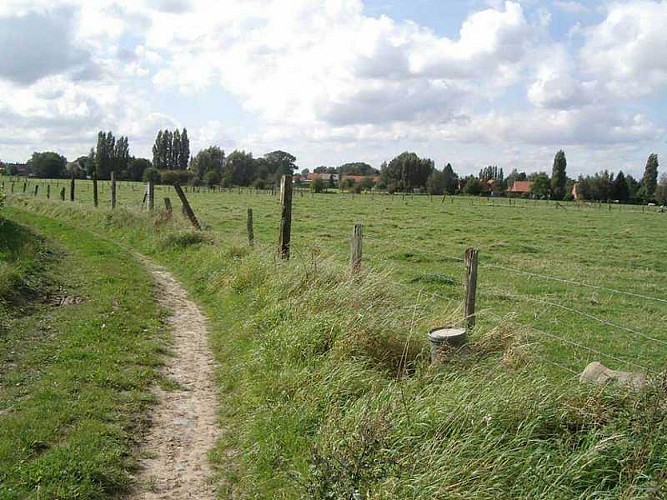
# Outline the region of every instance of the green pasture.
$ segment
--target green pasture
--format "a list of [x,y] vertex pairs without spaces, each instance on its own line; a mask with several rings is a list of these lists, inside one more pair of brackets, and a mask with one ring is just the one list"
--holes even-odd
[[[660,369],[667,349],[667,336],[662,325],[667,309],[667,250],[661,238],[667,228],[667,214],[658,213],[656,207],[565,203],[501,198],[441,197],[368,194],[356,195],[336,193],[316,194],[297,189],[293,198],[292,254],[307,263],[330,259],[343,263],[348,259],[350,233],[355,222],[364,224],[364,266],[387,272],[414,301],[415,294],[432,294],[448,311],[459,304],[462,298],[463,252],[468,245],[480,248],[478,311],[480,325],[494,325],[511,316],[513,322],[531,329],[531,338],[544,347],[545,355],[566,370],[580,371],[588,362],[596,359],[621,369]],[[223,241],[240,242],[245,241],[247,209],[253,208],[255,236],[259,244],[272,245],[277,242],[280,210],[278,196],[248,188],[214,192],[204,188],[189,188],[186,194],[207,233]],[[145,188],[142,183],[118,182],[118,207],[141,212]],[[46,198],[45,184],[51,184],[51,198],[65,186],[69,200],[69,181],[29,180],[25,195],[32,198],[35,184],[41,184],[36,198]],[[156,186],[156,210],[163,209],[166,196],[178,210],[180,203],[172,187]],[[92,207],[92,181],[77,181],[76,202]],[[100,208],[110,207],[109,181],[99,183]],[[535,274],[586,284],[592,287],[536,277]],[[23,182],[15,183],[15,193],[22,192]]]
[[[46,202],[44,189],[9,195],[12,214],[31,214],[76,226],[86,233],[144,253],[172,269],[208,315],[219,386],[221,438],[212,452],[220,498],[421,498],[662,498],[667,492],[667,408],[664,403],[665,335],[667,251],[662,242],[667,216],[640,207],[583,205],[461,197],[402,196],[294,193],[292,259],[282,263],[277,254],[279,197],[252,191],[186,192],[205,230],[194,232],[180,212],[174,189],[158,187],[154,214],[142,209],[143,185],[119,182],[119,209],[110,211],[108,183],[100,183],[100,208],[93,209],[90,182],[77,181],[77,202],[55,200],[51,200]],[[461,322],[463,251],[468,245],[480,248],[478,323],[465,350],[446,353],[443,365],[430,366],[426,332],[433,326]],[[599,360],[613,368],[648,371],[652,381],[643,391],[579,384],[578,375],[591,360]],[[364,225],[364,263],[360,275],[351,275],[348,262],[349,235],[355,222]],[[256,248],[247,246],[246,209],[254,211]],[[171,218],[162,211],[164,196],[170,197],[175,210]]]

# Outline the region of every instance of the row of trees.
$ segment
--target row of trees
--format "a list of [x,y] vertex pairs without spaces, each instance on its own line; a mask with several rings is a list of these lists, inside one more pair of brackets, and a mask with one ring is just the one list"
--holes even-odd
[[160,170],[164,169],[173,170],[187,170],[190,160],[190,144],[187,129],[183,128],[182,133],[177,129],[173,131],[167,130],[159,130],[152,149],[153,155],[153,167]]

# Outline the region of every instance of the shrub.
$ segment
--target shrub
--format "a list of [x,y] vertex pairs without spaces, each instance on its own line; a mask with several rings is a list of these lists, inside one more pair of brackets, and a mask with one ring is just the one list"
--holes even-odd
[[173,185],[176,181],[181,185],[185,185],[189,184],[191,180],[194,175],[193,172],[185,170],[161,170],[160,173],[161,179],[161,183],[164,184]]
[[161,179],[160,172],[155,168],[150,168],[144,170],[143,175],[143,182],[147,182],[151,181],[155,183],[159,183]]

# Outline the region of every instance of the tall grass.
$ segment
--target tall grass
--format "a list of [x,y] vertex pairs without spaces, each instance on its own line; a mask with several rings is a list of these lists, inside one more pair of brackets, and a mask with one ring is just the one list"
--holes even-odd
[[211,343],[217,359],[223,434],[211,457],[219,469],[221,498],[659,498],[667,495],[667,426],[666,381],[657,374],[645,389],[636,393],[623,388],[581,385],[574,377],[557,376],[541,360],[545,349],[509,316],[493,325],[483,324],[472,333],[467,348],[445,353],[441,365],[431,366],[425,334],[432,327],[456,321],[461,312],[426,293],[412,292],[393,282],[386,272],[369,269],[357,277],[332,259],[298,254],[289,262],[281,262],[270,248],[250,249],[237,241],[210,236],[199,240],[170,235],[182,231],[179,217],[157,228],[145,214],[116,224],[115,220],[129,215],[96,212],[56,203],[25,202],[22,208],[76,221],[156,257],[176,272],[203,305],[211,320]]

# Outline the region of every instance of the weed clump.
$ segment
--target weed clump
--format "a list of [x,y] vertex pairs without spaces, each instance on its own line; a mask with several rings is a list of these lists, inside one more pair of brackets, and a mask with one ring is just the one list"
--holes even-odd
[[169,233],[159,238],[156,247],[161,250],[178,249],[183,249],[192,246],[202,244],[211,243],[212,239],[207,235],[200,231],[185,231],[181,232]]

